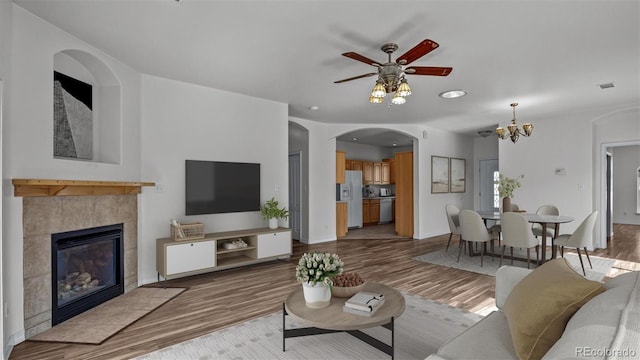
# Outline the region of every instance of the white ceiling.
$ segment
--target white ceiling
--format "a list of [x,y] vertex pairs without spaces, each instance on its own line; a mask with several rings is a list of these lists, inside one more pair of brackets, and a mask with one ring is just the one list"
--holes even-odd
[[[14,0],[18,5],[146,74],[193,83],[289,104],[290,116],[328,123],[417,124],[469,134],[507,124],[512,116],[510,103],[519,102],[516,112],[518,122],[532,122],[553,114],[591,109],[595,112],[638,105],[640,74],[640,2],[619,0],[511,1],[327,1],[300,0],[292,1],[138,0]],[[352,51],[384,63],[388,56],[379,49],[382,44],[392,41],[400,46],[393,60],[427,37],[441,46],[410,65],[417,66],[452,66],[454,71],[447,77],[408,75],[413,92],[406,104],[390,106],[388,97],[383,104],[369,104],[368,95],[377,78],[370,77],[339,84],[333,81],[377,71],[371,66],[340,55]],[[441,99],[437,94],[448,89],[466,89],[469,95],[458,99]],[[612,82],[615,87],[603,90],[597,85]]]

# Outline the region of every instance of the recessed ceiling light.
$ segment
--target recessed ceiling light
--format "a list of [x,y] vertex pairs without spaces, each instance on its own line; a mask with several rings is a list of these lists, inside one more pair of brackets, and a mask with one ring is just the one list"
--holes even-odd
[[395,143],[393,143],[392,146],[395,147],[398,145]]
[[357,137],[353,137],[352,139],[353,141],[357,141],[359,139]]
[[310,106],[309,109],[314,111],[319,109],[319,107],[317,106]]
[[458,89],[456,90],[451,90],[440,93],[439,96],[446,99],[449,99],[461,97],[467,94],[466,90]]

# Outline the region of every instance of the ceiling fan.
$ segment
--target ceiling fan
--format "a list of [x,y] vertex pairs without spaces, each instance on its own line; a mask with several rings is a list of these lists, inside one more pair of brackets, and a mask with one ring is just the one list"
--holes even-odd
[[447,76],[452,72],[452,67],[432,67],[418,66],[402,67],[411,63],[439,47],[439,44],[426,38],[404,54],[397,58],[395,62],[391,60],[391,54],[398,49],[398,45],[394,43],[387,43],[381,46],[381,50],[389,55],[387,63],[381,63],[354,52],[347,52],[342,54],[343,56],[377,67],[378,71],[336,81],[333,83],[341,83],[357,79],[378,75],[378,79],[372,91],[369,101],[373,103],[381,103],[386,93],[396,92],[392,100],[393,104],[401,104],[406,101],[405,97],[411,94],[411,90],[408,85],[404,75],[418,75]]

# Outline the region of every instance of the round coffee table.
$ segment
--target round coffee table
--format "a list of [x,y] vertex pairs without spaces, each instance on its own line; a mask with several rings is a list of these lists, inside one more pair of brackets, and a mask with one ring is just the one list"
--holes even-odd
[[[285,351],[285,338],[340,332],[346,332],[388,354],[393,358],[394,352],[394,319],[400,316],[405,311],[405,300],[403,295],[398,291],[386,285],[377,283],[367,283],[361,291],[384,294],[385,301],[375,314],[370,317],[343,312],[343,307],[347,298],[332,297],[329,307],[318,309],[309,308],[305,304],[302,286],[289,295],[283,304],[283,351]],[[391,345],[385,343],[359,330],[376,326],[383,326],[391,331]],[[285,315],[311,327],[305,328],[285,329]]]

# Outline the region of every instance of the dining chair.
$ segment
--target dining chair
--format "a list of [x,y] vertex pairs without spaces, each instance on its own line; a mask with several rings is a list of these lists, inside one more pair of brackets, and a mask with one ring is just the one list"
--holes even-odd
[[459,214],[460,210],[457,206],[450,204],[445,205],[445,209],[448,221],[450,232],[449,239],[445,251],[448,251],[453,235],[458,235],[459,238],[461,233],[460,231],[459,218]]
[[527,268],[530,268],[530,249],[535,247],[536,253],[536,263],[539,258],[539,248],[538,241],[534,235],[527,219],[523,214],[512,212],[501,213],[502,241],[502,250],[499,267],[502,263],[506,246],[510,246],[511,258],[511,264],[513,264],[513,248],[526,248],[527,252]]
[[581,255],[580,248],[583,248],[590,265],[593,269],[587,250],[587,247],[592,245],[594,227],[597,220],[598,211],[595,211],[588,215],[572,234],[563,234],[556,237],[554,241],[556,246],[560,246],[561,256],[564,257],[564,247],[571,247],[576,249],[577,251],[584,275],[586,276],[586,273]]
[[459,262],[460,257],[464,244],[471,242],[480,243],[484,246],[480,246],[481,264],[481,268],[483,265],[483,257],[487,242],[491,242],[493,253],[493,238],[481,217],[476,211],[464,209],[459,212],[459,218],[461,233],[460,237],[459,252],[457,260]]
[[[559,215],[559,210],[556,206],[550,205],[543,205],[536,210],[536,214],[543,215]],[[531,227],[534,235],[537,237],[543,235],[543,229],[542,225],[538,223],[534,223]],[[553,239],[555,235],[555,230],[551,228],[546,228],[546,234],[549,238]]]

